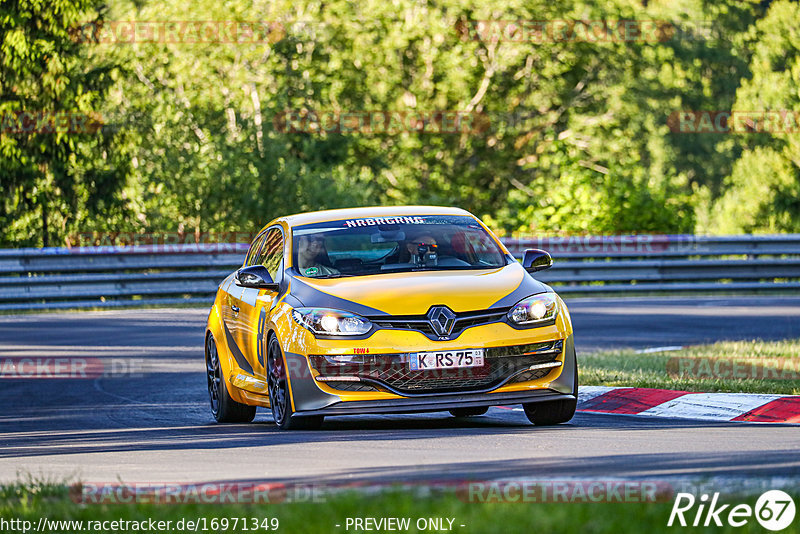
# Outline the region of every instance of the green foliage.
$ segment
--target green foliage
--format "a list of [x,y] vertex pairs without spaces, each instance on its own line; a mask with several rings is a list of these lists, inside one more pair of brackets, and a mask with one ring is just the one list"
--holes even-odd
[[[666,3],[616,0],[600,4],[585,1],[505,0],[500,4],[449,0],[288,1],[194,0],[176,5],[148,0],[114,0],[103,13],[93,0],[47,3],[20,0],[0,6],[0,111],[33,109],[99,112],[107,123],[97,134],[0,134],[0,244],[41,244],[48,234],[62,244],[72,233],[90,231],[253,231],[279,214],[356,205],[426,203],[461,206],[485,217],[500,232],[596,233],[677,232],[767,229],[738,215],[739,203],[750,191],[743,174],[755,158],[773,173],[758,184],[759,204],[746,208],[754,221],[767,217],[775,230],[793,229],[797,141],[784,135],[764,139],[670,133],[666,119],[677,110],[796,105],[798,72],[797,3],[687,0]],[[70,28],[89,20],[155,21],[272,21],[270,37],[260,42],[79,42],[70,38]],[[447,111],[473,112],[482,127],[462,133],[287,132],[279,127],[283,112]],[[538,42],[497,39],[497,32],[463,32],[483,20],[666,21],[680,31],[659,40]],[[783,158],[767,165],[764,158]]]
[[[795,131],[787,133],[777,132],[741,136],[737,140],[743,151],[733,168],[725,192],[714,205],[710,226],[712,231],[728,233],[751,232],[800,232],[800,125],[795,125]],[[752,78],[743,80],[737,94],[735,109],[747,111],[787,111],[800,118],[800,92],[797,87],[800,76],[800,27],[797,23],[800,18],[800,4],[783,0],[772,3],[766,16],[754,26],[751,37],[754,47],[751,65]]]
[[488,220],[507,234],[518,233],[615,234],[637,232],[691,232],[693,228],[691,201],[678,185],[667,183],[653,187],[644,173],[633,164],[627,167],[621,162],[609,169],[579,159],[576,149],[563,141],[554,140],[539,158],[539,168],[547,168],[551,172],[536,177],[529,186],[510,190],[506,204],[497,211],[496,217],[486,216]]
[[784,153],[765,147],[757,147],[743,153],[736,163],[730,178],[730,186],[723,197],[716,201],[712,225],[722,233],[795,232],[800,232],[800,173],[797,164],[788,159]]
[[0,3],[0,112],[5,126],[0,133],[0,245],[47,245],[51,235],[59,242],[76,229],[105,229],[123,224],[127,212],[123,194],[130,159],[123,155],[118,136],[81,131],[74,133],[42,120],[20,124],[19,119],[21,111],[52,119],[59,113],[69,113],[84,117],[98,112],[107,91],[120,77],[115,65],[87,57],[79,43],[70,36],[70,29],[89,17],[100,18],[96,0],[56,0],[47,2],[19,0]]

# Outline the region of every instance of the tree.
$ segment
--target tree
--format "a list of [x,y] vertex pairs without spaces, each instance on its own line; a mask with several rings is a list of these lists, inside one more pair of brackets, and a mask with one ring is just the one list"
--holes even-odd
[[750,68],[753,78],[744,80],[737,92],[735,110],[750,112],[775,112],[784,118],[767,132],[732,134],[743,151],[726,182],[726,191],[714,205],[710,225],[712,231],[729,233],[748,232],[800,232],[800,95],[797,84],[800,77],[800,28],[797,23],[800,18],[800,4],[784,0],[771,2],[766,16],[754,26],[751,37],[754,47]]
[[74,38],[73,28],[92,17],[100,21],[99,4],[96,0],[56,0],[45,2],[22,0],[3,0],[0,4],[0,115],[0,243],[8,246],[63,244],[66,237],[75,230],[107,227],[124,221],[126,208],[122,193],[125,186],[129,159],[125,157],[120,138],[101,129],[102,117],[97,115],[104,97],[120,73],[116,66],[87,57],[85,44]]
[[[508,0],[491,5],[475,0],[365,0],[356,4],[345,0],[229,0],[223,3],[195,0],[176,5],[150,0],[114,0],[104,17],[110,20],[267,22],[263,38],[240,41],[156,39],[152,42],[99,42],[74,48],[61,30],[46,34],[66,50],[63,87],[73,88],[45,101],[80,110],[99,109],[108,123],[97,136],[4,136],[2,146],[11,152],[26,147],[26,159],[15,156],[2,164],[15,170],[4,184],[6,235],[20,236],[47,221],[50,235],[106,228],[172,232],[253,231],[275,216],[294,212],[356,205],[426,203],[462,206],[484,216],[501,232],[691,232],[699,212],[704,225],[712,202],[732,186],[735,159],[748,147],[725,135],[694,136],[671,133],[667,121],[676,110],[731,108],[739,85],[756,67],[757,42],[770,32],[749,30],[768,6],[757,2],[684,0],[667,3],[615,0],[601,4],[585,1]],[[308,119],[327,113],[371,112],[406,113],[457,111],[472,114],[475,126],[458,133],[337,131],[296,131],[282,127],[287,113]],[[495,22],[478,29],[478,21],[534,21],[566,22],[577,38],[538,40],[504,35],[507,28]],[[614,28],[622,21],[659,22],[655,39],[588,38],[599,20]],[[27,55],[28,72],[7,53],[8,75],[37,79],[47,61]],[[14,14],[8,20],[32,34],[39,23]],[[76,13],[54,16],[62,29],[90,15]],[[33,97],[48,92],[31,89],[25,106],[45,107]],[[49,143],[63,150],[38,154],[31,147]],[[4,50],[17,51],[13,31],[4,38]],[[783,146],[770,146],[774,153],[783,154]],[[777,176],[791,167],[776,165]],[[95,4],[78,4],[85,12]]]

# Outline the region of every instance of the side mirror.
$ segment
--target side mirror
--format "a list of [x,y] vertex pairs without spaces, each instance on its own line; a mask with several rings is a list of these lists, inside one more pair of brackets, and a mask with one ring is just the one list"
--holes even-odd
[[248,288],[274,290],[278,290],[278,284],[273,281],[267,268],[261,265],[256,265],[239,269],[235,276],[235,282],[237,286]]
[[547,269],[547,268],[551,267],[553,262],[550,254],[545,251],[538,249],[529,249],[525,251],[522,264],[526,271],[531,273]]

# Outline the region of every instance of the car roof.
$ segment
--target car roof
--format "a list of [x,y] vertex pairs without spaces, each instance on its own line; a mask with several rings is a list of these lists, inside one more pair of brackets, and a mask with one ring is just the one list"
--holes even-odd
[[438,215],[462,215],[473,216],[469,212],[460,208],[435,206],[382,206],[378,207],[364,207],[329,210],[296,214],[279,218],[275,222],[284,221],[291,227],[343,219],[350,219],[403,216]]

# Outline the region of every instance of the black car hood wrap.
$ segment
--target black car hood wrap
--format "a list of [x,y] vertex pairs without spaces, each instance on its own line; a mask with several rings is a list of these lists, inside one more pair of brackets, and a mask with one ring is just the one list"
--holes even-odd
[[365,316],[384,316],[388,315],[386,312],[335,296],[312,287],[293,275],[291,278],[290,295],[286,298],[292,297],[302,303],[302,307],[328,308],[341,310]]
[[[439,277],[419,277],[424,273],[413,273],[408,280],[386,279],[385,285],[379,275],[363,281],[363,292],[362,282],[355,277],[343,279],[343,284],[328,284],[323,287],[311,281],[307,282],[295,275],[291,275],[291,286],[286,301],[292,305],[299,301],[303,306],[338,309],[370,317],[397,315],[414,315],[425,314],[433,305],[445,305],[457,312],[507,308],[528,296],[553,290],[531,277],[520,265],[508,265],[505,269],[481,273],[470,276],[462,272],[440,273]],[[378,304],[370,306],[361,302]]]
[[535,279],[528,274],[522,280],[516,289],[504,297],[493,304],[489,309],[511,307],[521,300],[529,296],[546,292],[554,292],[551,288]]

